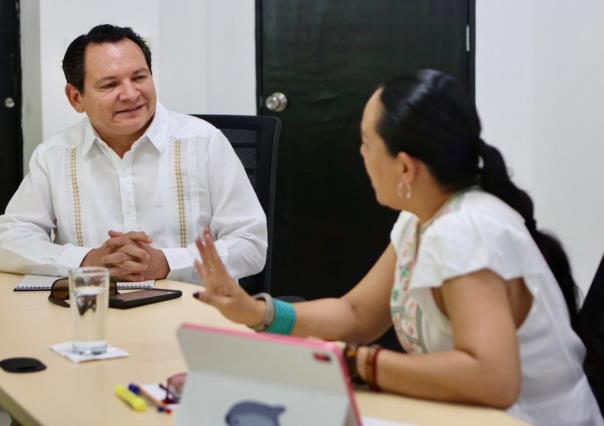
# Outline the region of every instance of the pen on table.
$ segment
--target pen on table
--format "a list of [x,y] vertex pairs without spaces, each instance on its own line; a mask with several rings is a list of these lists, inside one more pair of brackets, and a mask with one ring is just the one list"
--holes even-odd
[[129,390],[137,395],[141,395],[151,402],[151,403],[157,407],[158,411],[163,412],[170,414],[172,411],[164,402],[159,400],[156,398],[142,387],[132,383],[128,387]]
[[116,385],[114,391],[117,396],[125,402],[132,408],[137,411],[146,411],[146,403],[144,399],[138,396],[132,392],[122,385]]

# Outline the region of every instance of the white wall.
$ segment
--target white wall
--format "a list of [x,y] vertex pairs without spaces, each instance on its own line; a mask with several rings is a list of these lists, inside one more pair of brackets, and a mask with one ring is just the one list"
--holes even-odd
[[22,116],[22,125],[24,144],[23,161],[26,168],[34,148],[43,139],[42,122],[42,91],[40,43],[40,7],[39,0],[20,0],[22,67],[22,95],[23,99]]
[[604,191],[601,186],[604,176],[601,160],[604,156],[604,145],[601,141],[601,124],[604,120],[604,110],[601,99],[604,92],[604,28],[604,2],[597,0],[570,2],[563,0],[478,0],[477,7],[476,93],[478,105],[483,121],[485,139],[502,149],[518,183],[528,189],[536,204],[536,217],[541,228],[553,231],[562,241],[570,257],[577,282],[586,293],[604,249]]
[[[598,188],[604,177],[599,162],[604,156],[598,124],[603,121],[604,110],[599,99],[604,91],[604,2],[597,0],[574,2],[563,0],[477,0],[476,92],[486,140],[502,149],[518,184],[528,189],[535,201],[540,225],[557,233],[567,247],[579,286],[587,289],[604,248],[604,228],[599,219],[604,216],[604,191]],[[69,40],[97,24],[106,22],[130,26],[149,39],[154,57],[153,68],[160,99],[168,107],[188,113],[255,113],[254,1],[246,0],[22,0],[24,90],[24,132],[26,161],[33,147],[44,138],[77,120],[64,98],[60,62]]]
[[160,66],[164,75],[159,81],[161,88],[160,99],[169,108],[188,113],[256,114],[255,96],[256,84],[255,61],[255,3],[250,0],[159,0],[160,15],[159,28],[162,56]]

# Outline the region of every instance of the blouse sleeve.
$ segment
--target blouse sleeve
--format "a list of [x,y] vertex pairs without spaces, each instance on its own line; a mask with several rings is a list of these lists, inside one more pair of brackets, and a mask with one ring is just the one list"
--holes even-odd
[[541,272],[544,260],[539,256],[539,251],[530,235],[523,224],[506,222],[500,218],[476,215],[472,216],[463,212],[453,212],[440,218],[427,229],[422,236],[417,258],[410,284],[411,288],[438,287],[447,280],[488,268],[505,280]]
[[417,226],[417,217],[411,213],[404,211],[402,211],[399,215],[391,231],[390,236],[391,242],[398,257],[403,256],[403,252],[405,249],[405,244],[409,237],[414,233]]

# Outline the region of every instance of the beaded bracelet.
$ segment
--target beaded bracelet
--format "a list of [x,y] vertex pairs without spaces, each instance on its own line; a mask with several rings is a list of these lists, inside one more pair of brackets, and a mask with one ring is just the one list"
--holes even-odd
[[378,345],[369,345],[365,361],[365,371],[366,381],[370,388],[371,389],[377,391],[381,391],[381,389],[378,385],[377,380],[377,364],[378,356],[382,349],[382,347]]
[[344,360],[348,369],[351,381],[356,384],[361,385],[366,384],[366,382],[361,376],[358,371],[357,366],[357,356],[359,345],[355,343],[347,343],[343,351]]

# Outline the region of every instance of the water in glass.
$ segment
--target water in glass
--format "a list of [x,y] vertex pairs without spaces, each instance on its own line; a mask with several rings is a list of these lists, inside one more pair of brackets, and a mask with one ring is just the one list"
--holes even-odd
[[70,277],[70,288],[71,308],[74,326],[73,350],[77,353],[84,354],[100,354],[105,352],[107,347],[106,331],[107,325],[108,301],[108,272],[102,268],[90,269],[80,268],[71,272]]

